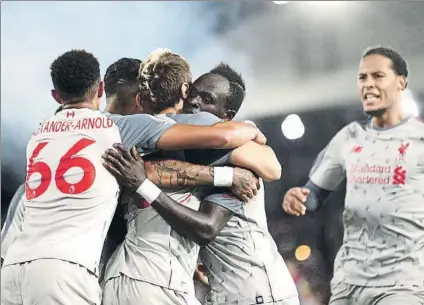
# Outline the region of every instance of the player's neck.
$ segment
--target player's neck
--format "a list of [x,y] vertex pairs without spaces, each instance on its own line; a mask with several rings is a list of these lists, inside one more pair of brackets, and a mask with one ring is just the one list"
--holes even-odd
[[174,107],[170,107],[168,108],[167,108],[160,112],[159,114],[178,114],[178,110]]
[[93,101],[82,101],[82,102],[67,104],[63,104],[63,109],[89,109],[96,110],[95,106],[94,105]]
[[407,115],[397,107],[393,107],[388,109],[387,109],[384,114],[380,117],[373,117],[372,119],[372,125],[378,128],[384,128],[391,127],[395,126],[399,124],[405,119]]

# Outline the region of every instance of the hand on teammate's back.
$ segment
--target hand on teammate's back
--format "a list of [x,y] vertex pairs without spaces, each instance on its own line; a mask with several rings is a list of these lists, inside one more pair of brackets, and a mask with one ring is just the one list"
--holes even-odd
[[257,193],[260,186],[259,183],[259,179],[249,170],[244,169],[235,167],[233,173],[233,184],[231,188],[233,194],[243,201],[246,202],[253,198]]
[[283,205],[283,210],[288,214],[297,216],[304,215],[305,215],[306,210],[306,206],[303,204],[305,203],[310,192],[310,190],[305,188],[295,187],[287,191],[287,192],[284,197],[282,207]]
[[146,180],[146,176],[144,166],[144,161],[138,154],[134,146],[131,150],[131,153],[128,152],[122,144],[113,144],[114,149],[108,149],[102,156],[103,160],[103,165],[117,180],[120,184],[130,189],[135,190]]

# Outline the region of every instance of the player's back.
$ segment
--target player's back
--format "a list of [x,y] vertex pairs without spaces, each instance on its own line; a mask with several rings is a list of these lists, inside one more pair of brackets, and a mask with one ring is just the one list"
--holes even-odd
[[27,148],[27,169],[25,213],[22,227],[6,256],[5,265],[46,258],[55,258],[77,263],[96,273],[105,236],[116,207],[119,188],[115,178],[107,172],[102,165],[101,155],[115,143],[122,142],[118,128],[112,120],[100,112],[87,109],[71,109],[62,111],[42,123],[29,142]]
[[[230,301],[249,301],[253,304],[258,303],[267,303],[297,296],[297,290],[283,258],[282,258],[274,241],[268,230],[265,209],[263,180],[260,180],[261,187],[255,197],[247,203],[232,209],[235,214],[227,223],[215,239],[210,244],[200,249],[200,259],[208,270],[208,277],[211,290],[206,299],[211,304],[220,304],[225,300]],[[215,194],[205,199],[214,202],[221,200],[222,195]]]

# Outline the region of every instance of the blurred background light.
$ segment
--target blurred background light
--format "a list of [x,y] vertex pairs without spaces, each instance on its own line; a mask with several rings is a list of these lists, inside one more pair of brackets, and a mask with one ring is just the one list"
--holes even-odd
[[295,114],[289,114],[284,120],[281,125],[281,129],[285,137],[290,140],[293,140],[301,138],[304,134],[305,130],[305,127],[299,115]]
[[311,248],[307,245],[302,245],[298,247],[297,247],[295,251],[295,258],[299,261],[304,261],[308,259],[310,257],[311,253]]

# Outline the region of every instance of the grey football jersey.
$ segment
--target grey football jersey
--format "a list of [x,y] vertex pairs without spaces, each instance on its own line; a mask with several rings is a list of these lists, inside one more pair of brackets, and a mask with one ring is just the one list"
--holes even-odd
[[25,184],[21,184],[15,193],[11,201],[9,206],[8,211],[5,222],[2,228],[1,235],[1,258],[4,259],[6,255],[8,248],[15,238],[18,231],[20,231],[20,227],[24,216]]
[[128,148],[136,145],[148,150],[155,149],[157,139],[170,127],[174,124],[148,115],[120,116],[106,114],[88,109],[68,109],[60,112],[43,122],[33,135],[27,147],[28,170],[26,188],[26,197],[24,201],[24,215],[22,223],[13,242],[7,250],[4,265],[7,265],[45,258],[56,258],[79,264],[97,274],[100,254],[109,225],[116,207],[119,188],[115,178],[103,167],[101,155],[115,143],[122,143]]
[[[114,252],[107,265],[105,273],[105,281],[111,278],[119,276],[121,273],[135,279],[144,281],[167,288],[184,292],[194,291],[193,276],[196,265],[199,249],[196,243],[174,231],[168,224],[148,203],[138,196],[134,196],[129,199],[127,218],[127,234],[125,240]],[[207,194],[210,188],[186,188],[177,190],[163,190],[173,199],[180,203],[197,210],[201,201]],[[220,121],[216,116],[203,112],[198,114],[186,115],[172,115],[167,117],[179,123],[184,123],[198,125],[211,125]],[[214,163],[218,165],[224,164],[230,159],[230,153],[223,151],[221,156],[215,155],[216,159]],[[205,150],[197,150],[197,153],[202,155],[210,161]],[[204,161],[199,163],[206,164]]]
[[402,284],[424,285],[424,123],[414,118],[407,118],[399,125],[385,129],[374,129],[368,124],[351,123],[338,132],[321,154],[310,174],[310,180],[323,189],[332,190],[346,177],[347,185],[343,218],[344,226],[344,239],[343,244],[336,257],[333,284],[341,282],[362,286],[380,286]]
[[207,273],[211,290],[205,299],[211,304],[219,304],[236,301],[245,304],[258,304],[262,302],[278,301],[298,295],[294,281],[273,239],[268,230],[265,210],[263,181],[260,180],[261,187],[257,195],[251,200],[245,204],[230,194],[222,193],[217,193],[207,196],[204,200],[223,206],[235,214],[228,222],[215,239],[208,245],[200,249],[200,259],[207,269]]

